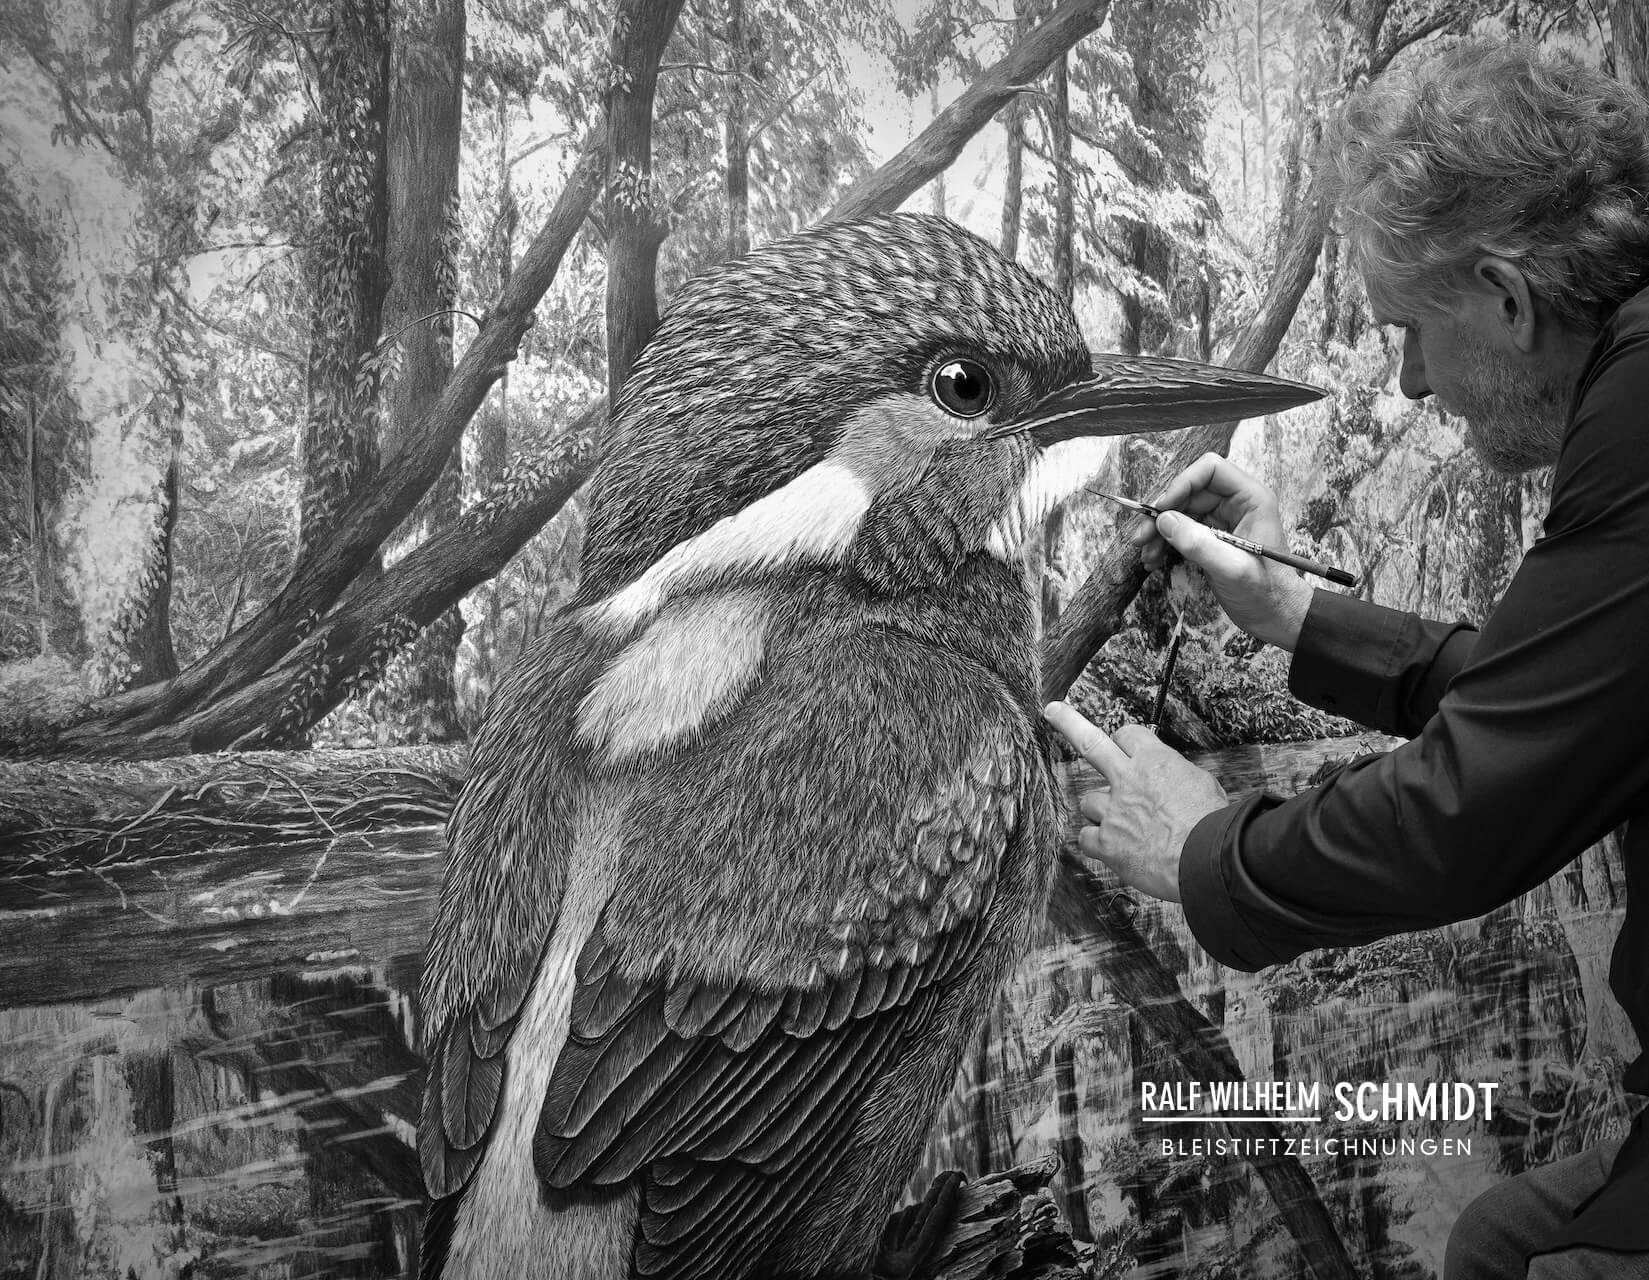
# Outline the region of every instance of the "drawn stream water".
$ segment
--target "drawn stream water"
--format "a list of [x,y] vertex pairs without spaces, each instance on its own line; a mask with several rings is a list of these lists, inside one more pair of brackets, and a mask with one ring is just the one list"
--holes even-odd
[[[442,862],[440,830],[426,829],[103,868],[99,874],[0,880],[0,1277],[369,1277],[402,1275],[415,1257],[420,1179],[412,1138],[421,1085],[416,987]],[[1500,959],[1479,949],[1477,995],[1462,1005],[1458,988],[1368,983],[1369,999],[1271,1014],[1253,985],[1222,990],[1227,1031],[1251,1075],[1335,1079],[1356,1068],[1423,1080],[1427,1072],[1518,1071],[1538,1077],[1542,1061],[1573,1062],[1584,1033],[1572,961],[1534,959],[1521,938]],[[1390,1274],[1426,1275],[1435,1264],[1448,1216],[1470,1190],[1502,1175],[1486,1141],[1462,1167],[1358,1159],[1309,1165],[1337,1217],[1391,1257]],[[1078,1057],[1084,1143],[1095,1229],[1114,1228],[1126,1218],[1122,1189],[1149,1181],[1127,1153],[1149,1147],[1130,1108],[1138,1079],[1172,1069],[1130,1029],[1126,1010],[1095,1004]],[[1195,1188],[1156,1187],[1157,1209],[1177,1212],[1181,1226],[1135,1275],[1170,1274],[1191,1254],[1236,1250],[1250,1267],[1285,1267],[1287,1254],[1263,1196],[1242,1193],[1239,1161],[1209,1162]],[[1004,1091],[1002,1130],[1019,1160],[1039,1156],[1058,1139],[1050,1091],[1022,1083]],[[972,1099],[957,1097],[928,1163],[977,1162]],[[1104,995],[1079,965],[1064,982],[1090,998]],[[1030,1011],[1009,1059],[1040,1035]],[[1160,924],[1158,941],[1171,952],[1184,941]]]

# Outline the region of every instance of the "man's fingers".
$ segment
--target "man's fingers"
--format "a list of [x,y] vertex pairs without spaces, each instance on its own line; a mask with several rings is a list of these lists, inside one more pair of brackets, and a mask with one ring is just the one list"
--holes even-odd
[[1204,526],[1181,514],[1169,512],[1158,518],[1158,527],[1165,541],[1186,559],[1206,571],[1224,578],[1238,577],[1254,569],[1255,558],[1251,553],[1240,550],[1217,538]]
[[1125,888],[1142,888],[1132,861],[1128,856],[1115,853],[1104,847],[1106,838],[1099,826],[1088,826],[1078,834],[1077,844],[1082,854],[1105,866]]
[[1171,480],[1167,486],[1155,497],[1150,500],[1151,504],[1160,508],[1177,509],[1182,508],[1192,494],[1210,486],[1214,479],[1217,467],[1226,460],[1214,453],[1205,453]]
[[1110,800],[1110,794],[1107,790],[1093,789],[1083,793],[1079,800],[1079,808],[1082,814],[1093,823],[1103,823]]
[[1113,777],[1116,771],[1126,766],[1128,755],[1102,730],[1084,717],[1066,702],[1053,702],[1044,707],[1044,715],[1050,725],[1064,737],[1078,753],[1107,778]]
[[1143,749],[1162,748],[1162,743],[1155,731],[1140,723],[1129,723],[1120,727],[1114,736],[1114,740],[1131,758]]

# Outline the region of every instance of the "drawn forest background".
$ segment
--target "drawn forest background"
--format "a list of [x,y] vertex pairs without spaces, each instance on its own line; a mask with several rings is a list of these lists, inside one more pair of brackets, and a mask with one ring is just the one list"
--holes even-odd
[[[417,1257],[416,970],[440,869],[440,831],[491,688],[576,587],[586,482],[600,453],[608,403],[680,282],[711,265],[822,219],[901,207],[943,213],[990,239],[1068,297],[1095,347],[1263,368],[1329,388],[1327,400],[1283,418],[1119,443],[1106,488],[1136,495],[1203,448],[1226,448],[1280,491],[1295,548],[1360,574],[1359,595],[1436,616],[1484,617],[1540,523],[1548,477],[1500,478],[1480,468],[1446,415],[1396,394],[1396,353],[1343,260],[1311,163],[1324,121],[1355,84],[1472,34],[1517,35],[1571,51],[1649,87],[1649,9],[1632,0],[822,0],[802,7],[763,0],[278,0],[0,0],[0,753],[0,1082],[0,1276],[401,1275]],[[1623,892],[1618,845],[1606,841],[1549,884],[1483,920],[1242,976],[1214,966],[1170,909],[1142,907],[1068,860],[1043,942],[990,1017],[915,1185],[945,1166],[976,1174],[1059,1153],[1055,1198],[1094,1275],[1425,1277],[1437,1271],[1448,1223],[1475,1190],[1623,1126],[1618,1070],[1636,1046],[1602,986]],[[1051,688],[1112,725],[1144,714],[1175,619],[1188,627],[1164,736],[1214,762],[1230,785],[1296,786],[1370,741],[1287,696],[1285,658],[1234,633],[1193,581],[1146,579],[1104,504],[1078,504],[1037,543]],[[1170,1157],[1132,1106],[1141,1079],[1500,1080],[1507,1104],[1467,1159]]]

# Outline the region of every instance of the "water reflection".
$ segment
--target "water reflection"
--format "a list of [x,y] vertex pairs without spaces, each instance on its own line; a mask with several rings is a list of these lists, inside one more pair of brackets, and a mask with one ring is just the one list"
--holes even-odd
[[[438,829],[104,869],[99,875],[0,882],[0,1277],[389,1277],[415,1273],[421,1183],[413,1135],[421,1084],[416,987],[442,863]],[[1176,967],[1185,993],[1223,1029],[1250,1079],[1498,1080],[1508,1103],[1499,1126],[1435,1126],[1475,1139],[1471,1157],[1329,1156],[1304,1161],[1341,1239],[1367,1275],[1421,1280],[1434,1274],[1449,1224],[1472,1193],[1528,1164],[1559,1157],[1622,1124],[1626,1111],[1590,1007],[1617,909],[1567,916],[1546,890],[1482,923],[1377,945],[1354,958],[1325,952],[1263,979],[1216,969],[1196,947],[1176,913],[1148,912],[1141,923],[1155,953]],[[1040,952],[1006,995],[935,1135],[925,1168],[1002,1169],[1058,1148],[1083,1154],[1081,1198],[1099,1245],[1096,1275],[1293,1277],[1308,1274],[1268,1194],[1242,1160],[1167,1154],[1137,1113],[1138,1082],[1175,1080],[1178,1069],[1130,1010],[1109,999],[1090,957],[1069,944]],[[1600,945],[1595,956],[1575,943],[1590,930]]]
[[199,865],[161,864],[110,869],[91,882],[43,878],[5,885],[0,897],[5,1002],[0,1025],[0,1277],[391,1277],[415,1268],[421,1180],[412,1139],[423,1070],[417,1054],[416,987],[441,858],[438,830],[260,851]]

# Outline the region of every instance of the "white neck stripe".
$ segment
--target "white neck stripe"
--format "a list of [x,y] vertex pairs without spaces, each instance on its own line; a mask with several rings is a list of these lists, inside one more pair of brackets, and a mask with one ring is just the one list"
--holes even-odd
[[591,618],[627,634],[656,613],[686,583],[707,579],[727,570],[742,567],[758,568],[799,561],[830,563],[842,558],[869,506],[870,494],[850,468],[829,460],[813,466],[792,481],[668,551],[632,583],[590,609]]

